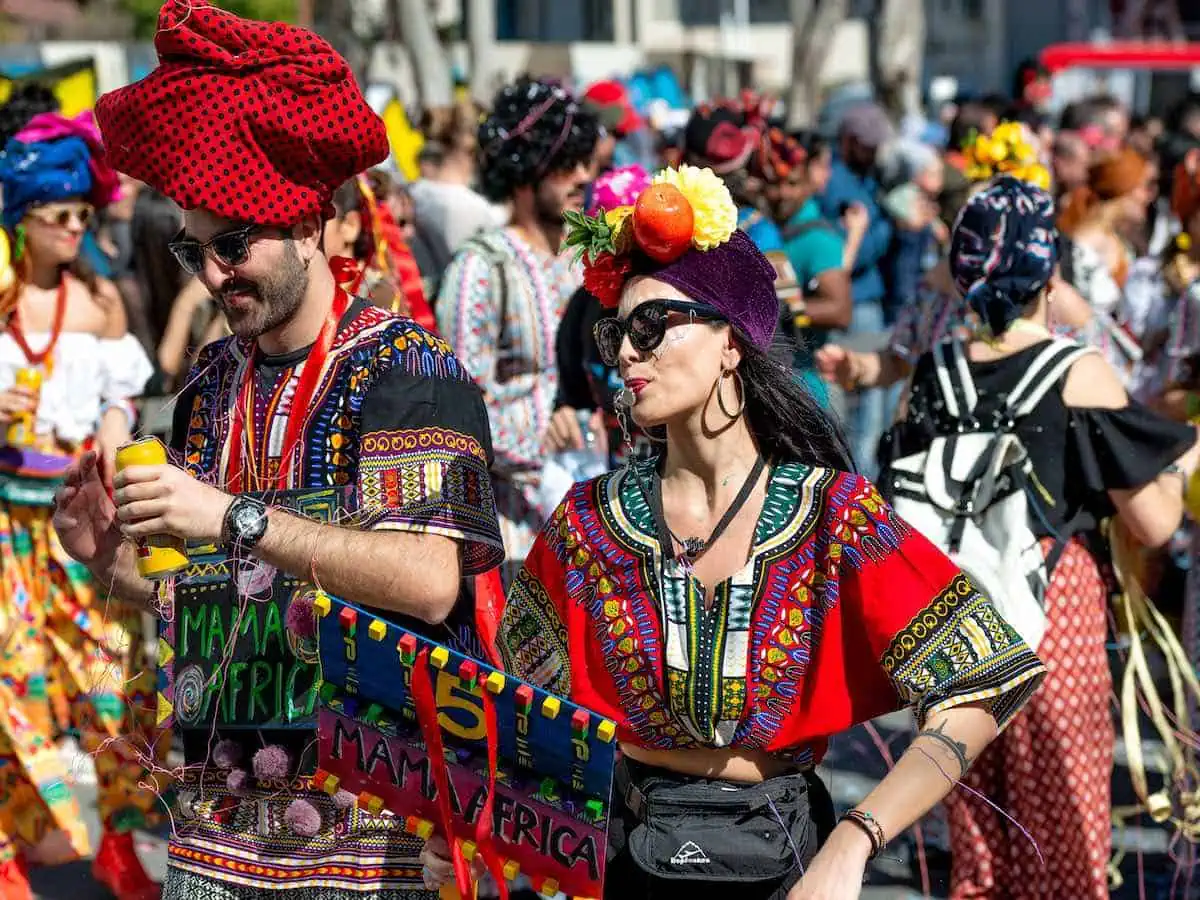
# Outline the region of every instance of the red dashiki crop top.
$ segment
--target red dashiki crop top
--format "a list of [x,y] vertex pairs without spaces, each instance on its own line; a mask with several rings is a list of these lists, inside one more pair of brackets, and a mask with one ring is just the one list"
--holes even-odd
[[[508,596],[497,643],[508,670],[618,722],[620,740],[655,749],[737,746],[789,757],[802,767],[819,763],[831,735],[905,705],[914,705],[920,722],[933,712],[969,702],[986,701],[1003,728],[1038,686],[1045,670],[1039,659],[946,555],[898,517],[867,479],[850,473],[789,463],[773,467],[747,565],[715,589],[712,606],[706,611],[702,587],[675,562],[664,563],[650,507],[637,477],[623,469],[574,486],[544,527]],[[658,461],[639,461],[644,482]]]

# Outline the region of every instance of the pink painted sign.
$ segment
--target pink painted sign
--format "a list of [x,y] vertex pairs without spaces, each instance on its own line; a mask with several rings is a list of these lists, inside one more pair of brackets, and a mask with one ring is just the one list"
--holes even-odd
[[[498,853],[520,865],[521,871],[556,880],[559,889],[571,897],[601,897],[607,838],[607,814],[590,820],[588,807],[574,804],[552,778],[538,781],[501,770],[497,774],[492,830]],[[389,729],[389,734],[325,706],[319,712],[319,756],[323,770],[338,777],[340,789],[377,796],[391,813],[431,820],[439,819],[436,792],[428,758],[419,730]],[[472,841],[476,833],[475,826],[487,798],[488,774],[486,756],[446,751],[455,837]]]

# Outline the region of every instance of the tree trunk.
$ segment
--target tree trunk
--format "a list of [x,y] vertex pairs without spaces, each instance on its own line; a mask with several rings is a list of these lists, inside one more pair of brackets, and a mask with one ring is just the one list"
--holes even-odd
[[470,90],[472,98],[484,106],[489,106],[498,87],[493,64],[497,23],[494,0],[467,0],[467,36],[471,69]]
[[899,119],[905,115],[919,113],[921,105],[921,80],[925,39],[925,10],[923,0],[877,0],[871,20],[871,74],[876,96],[894,118]]
[[363,39],[357,32],[351,0],[323,0],[313,4],[313,29],[329,41],[332,45],[346,60],[359,84],[364,84],[370,61],[370,54]]
[[848,15],[849,0],[789,0],[793,29],[793,46],[792,81],[788,103],[788,126],[793,129],[810,126],[814,121],[820,97],[822,71],[838,27]]
[[425,108],[448,106],[453,103],[453,81],[448,59],[439,39],[430,14],[427,0],[395,0],[394,8],[398,16],[398,24],[402,40],[409,53],[420,96],[421,105]]

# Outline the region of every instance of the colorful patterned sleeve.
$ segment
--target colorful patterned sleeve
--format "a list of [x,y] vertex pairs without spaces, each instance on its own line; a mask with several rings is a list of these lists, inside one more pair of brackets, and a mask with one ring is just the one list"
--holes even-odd
[[488,570],[503,561],[503,551],[489,471],[491,448],[487,416],[477,387],[470,380],[419,374],[395,367],[378,378],[362,401],[357,494],[362,527],[439,534],[458,540],[464,545],[463,572],[468,575]]
[[[444,275],[436,309],[439,332],[471,372],[483,392],[494,439],[495,464],[498,469],[522,469],[539,467],[542,462],[541,437],[548,423],[537,400],[538,373],[516,373],[501,381],[498,372],[500,332],[500,287],[494,282],[504,274],[481,253],[468,248],[457,255]],[[510,305],[517,301],[510,297]]]
[[560,530],[566,527],[561,506],[543,528],[518,575],[509,588],[497,642],[505,671],[563,697],[571,697],[572,675],[566,622],[558,606],[567,596],[564,562],[566,551]]
[[920,724],[932,714],[967,703],[980,702],[988,705],[1000,728],[1004,728],[1037,688],[1046,672],[1040,660],[974,585],[941,551],[897,516],[869,481],[855,475],[849,501],[834,511],[832,557],[840,561],[839,595],[843,633],[876,659],[903,703],[913,706]]

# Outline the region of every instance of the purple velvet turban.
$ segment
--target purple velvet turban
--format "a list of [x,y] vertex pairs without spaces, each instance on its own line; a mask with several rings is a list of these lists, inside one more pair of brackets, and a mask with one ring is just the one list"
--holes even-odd
[[664,266],[639,253],[632,274],[651,277],[671,285],[693,300],[713,306],[759,349],[766,350],[771,346],[780,317],[780,304],[774,286],[776,270],[743,231],[737,230],[727,243],[706,251],[690,250]]

